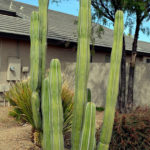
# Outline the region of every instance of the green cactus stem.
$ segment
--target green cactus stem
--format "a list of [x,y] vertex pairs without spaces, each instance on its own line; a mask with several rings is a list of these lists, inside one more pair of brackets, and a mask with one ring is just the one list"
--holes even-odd
[[32,108],[33,116],[35,127],[37,130],[41,130],[41,126],[42,124],[40,116],[39,118],[40,114],[40,110],[39,112],[40,107],[40,103],[39,94],[36,92],[32,92],[32,98],[31,96],[32,102],[31,100],[32,104]]
[[30,79],[31,77],[30,82],[30,84],[32,91],[36,91],[38,87],[38,82],[39,78],[38,80],[39,74],[39,17],[38,12],[32,12],[31,19],[30,34],[30,39],[31,43],[30,50]]
[[42,104],[43,120],[43,149],[46,150],[62,150],[64,149],[63,134],[63,113],[61,97],[61,88],[62,84],[61,77],[61,68],[59,60],[55,59],[53,59],[50,64],[50,70],[48,79],[45,80],[44,83]]
[[119,86],[119,82],[120,68],[122,54],[123,38],[124,25],[123,18],[123,12],[121,11],[117,11],[115,16],[114,35],[114,39],[112,51],[111,56],[110,72],[109,75],[108,85],[106,99],[105,111],[104,115],[104,119],[101,133],[100,134],[100,142],[98,148],[98,150],[108,150],[109,148],[109,144],[111,140],[112,133],[114,120],[116,104],[117,100]]
[[44,81],[45,71],[46,56],[47,44],[47,40],[48,24],[47,20],[48,16],[48,10],[49,0],[39,0],[39,27],[40,25],[39,32],[39,39],[40,43],[39,47],[40,51],[40,67],[41,69],[39,73],[40,78],[39,82],[42,83]]
[[80,149],[78,150],[94,150],[95,146],[95,127],[96,123],[95,125],[96,108],[94,103],[90,102],[88,102],[86,106],[85,115],[83,126],[81,137]]
[[35,91],[38,91],[39,86],[40,86],[38,81],[39,81],[39,49],[39,17],[38,12],[33,12],[31,16],[31,20],[30,35],[31,42],[30,55],[30,86],[33,92],[32,94],[31,101],[32,105],[32,109],[34,124],[36,129],[41,130],[41,125],[42,125],[41,121],[40,106],[40,99],[39,94]]
[[80,0],[80,8],[78,22],[78,41],[77,60],[76,68],[75,83],[75,93],[74,106],[73,115],[72,134],[72,150],[77,150],[79,149],[80,141],[80,136],[82,127],[84,112],[85,105],[87,100],[87,83],[89,71],[90,57],[90,44],[91,24],[91,1],[89,0]]
[[[30,56],[30,75],[31,79],[30,80],[30,85],[33,92],[38,92],[38,97],[39,103],[38,103],[36,98],[36,102],[34,102],[35,97],[35,93],[31,100],[33,105],[36,103],[36,107],[38,107],[39,108],[35,108],[35,106],[32,106],[33,110],[32,109],[33,114],[33,118],[35,122],[35,127],[38,127],[38,130],[42,119],[41,107],[42,91],[41,93],[42,87],[42,82],[44,81],[45,67],[45,62],[46,52],[47,46],[46,48],[47,42],[47,16],[49,0],[39,0],[39,13],[37,12],[33,12],[31,18],[30,37],[31,41]],[[39,119],[37,119],[37,118],[39,115]],[[42,126],[41,129],[42,131]],[[36,115],[38,114],[38,116]],[[34,118],[35,116],[36,118]],[[37,122],[38,121],[40,122]]]

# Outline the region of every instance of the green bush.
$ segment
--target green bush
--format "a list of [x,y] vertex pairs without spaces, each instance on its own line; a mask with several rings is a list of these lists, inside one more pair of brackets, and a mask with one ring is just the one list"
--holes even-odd
[[[29,80],[23,80],[15,83],[11,84],[11,87],[9,91],[4,93],[4,96],[6,100],[8,100],[13,107],[13,109],[14,110],[10,111],[10,115],[14,117],[18,120],[20,120],[24,122],[26,122],[32,125],[33,129],[35,127],[34,124],[32,115],[31,102],[31,96],[32,92],[30,87],[29,86]],[[64,81],[62,87],[62,92],[61,97],[62,95],[62,100],[64,116],[64,125],[63,132],[64,130],[64,135],[68,135],[71,131],[72,120],[72,116],[73,102],[74,93],[70,88],[69,90],[69,86],[67,82],[68,81]]]
[[112,136],[110,147],[110,150],[150,150],[150,108],[146,107],[145,108],[141,108],[139,107],[132,112],[128,114],[122,114],[116,113],[114,124],[114,126]]
[[34,124],[32,116],[31,101],[30,102],[31,96],[31,94],[32,92],[30,88],[28,82],[29,84],[28,80],[22,80],[24,81],[13,83],[12,82],[11,87],[9,91],[4,93],[4,96],[6,100],[10,102],[10,103],[13,107],[13,109],[9,114],[14,117],[18,120],[20,120],[24,122],[28,122],[30,124],[34,127]]

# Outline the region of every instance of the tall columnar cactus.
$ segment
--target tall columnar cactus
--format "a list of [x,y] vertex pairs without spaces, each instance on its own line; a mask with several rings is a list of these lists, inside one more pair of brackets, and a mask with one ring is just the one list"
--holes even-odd
[[30,76],[31,80],[30,81],[30,85],[33,91],[36,91],[38,88],[39,72],[39,68],[40,70],[39,65],[39,13],[37,12],[32,12],[31,18],[30,33],[30,39],[31,43],[30,50]]
[[[52,60],[50,67],[50,71],[48,77],[44,79],[45,73],[45,68],[47,25],[47,18],[48,0],[39,0],[39,13],[35,12],[32,13],[31,22],[31,53],[30,51],[31,69],[30,73],[31,77],[31,81],[30,84],[33,92],[32,95],[32,104],[33,116],[36,128],[43,131],[43,145],[42,143],[43,150],[64,150],[63,135],[63,114],[61,96],[61,71],[60,62],[56,59]],[[73,114],[72,139],[72,150],[95,150],[95,115],[96,111],[95,104],[91,102],[87,103],[87,83],[89,70],[90,54],[90,44],[91,22],[91,0],[80,0],[80,8],[78,26],[78,42],[77,61],[76,70],[75,93],[75,98]],[[106,103],[104,119],[98,150],[108,150],[111,137],[114,119],[115,109],[118,92],[120,67],[122,53],[123,25],[123,14],[121,11],[117,11],[115,18],[114,40],[111,58],[111,63],[109,80],[108,85]]]
[[85,106],[87,99],[87,83],[89,71],[90,55],[90,44],[91,24],[91,0],[80,0],[80,8],[78,22],[78,41],[77,60],[76,68],[75,83],[75,91],[74,106],[73,115],[72,134],[72,150],[77,150],[79,149],[80,139],[80,135],[82,127],[84,112]]
[[31,100],[32,106],[33,118],[36,130],[37,129],[41,129],[42,125],[41,120],[41,115],[40,111],[41,107],[40,106],[41,100],[39,94],[37,93],[40,89],[39,78],[39,69],[40,71],[39,64],[39,16],[38,12],[33,12],[31,16],[31,20],[30,35],[31,44],[30,53],[30,84],[32,91],[33,91]]
[[[37,129],[41,128],[42,131],[42,126],[41,122],[42,118],[41,110],[42,92],[41,93],[42,87],[42,81],[44,81],[45,67],[45,61],[47,45],[47,16],[49,0],[39,0],[39,12],[33,12],[31,18],[30,37],[31,41],[30,56],[30,78],[31,76],[30,85],[33,92],[32,97],[32,105],[36,105],[36,107],[32,106],[33,117],[35,124],[35,128]],[[36,102],[35,100],[36,98]]]
[[43,124],[43,149],[46,150],[62,150],[64,149],[63,136],[62,129],[63,131],[63,114],[61,96],[61,73],[60,62],[56,59],[55,59],[51,61],[50,67],[50,71],[48,79],[45,79],[44,83],[42,103]]
[[40,74],[40,78],[39,82],[40,82],[44,81],[45,71],[46,55],[47,44],[47,40],[48,24],[47,20],[48,16],[48,10],[49,0],[39,0],[39,27],[40,25],[39,32],[39,39],[40,45],[39,43],[40,55],[40,68],[41,68],[40,72],[39,76]]
[[123,20],[123,12],[121,11],[117,11],[115,16],[114,35],[114,39],[112,51],[111,56],[110,72],[109,75],[108,85],[106,99],[106,104],[105,108],[104,119],[100,138],[100,142],[98,148],[98,150],[108,150],[109,148],[109,144],[111,140],[111,138],[113,127],[115,113],[115,109],[117,100],[118,93],[119,83],[120,67],[122,54],[123,38],[124,23]]
[[95,104],[91,102],[88,102],[86,106],[84,121],[83,126],[81,137],[80,142],[80,146],[79,150],[94,150],[96,141],[95,140],[95,125],[96,109]]

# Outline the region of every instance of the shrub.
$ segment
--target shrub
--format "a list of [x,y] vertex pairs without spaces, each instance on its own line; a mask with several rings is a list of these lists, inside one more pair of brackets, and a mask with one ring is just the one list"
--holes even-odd
[[32,93],[31,89],[29,87],[28,80],[22,80],[24,81],[13,83],[12,82],[11,87],[9,91],[4,93],[4,96],[6,100],[8,100],[13,107],[13,109],[9,114],[14,117],[18,120],[20,120],[24,122],[28,122],[30,124],[34,127],[34,124],[32,116],[31,101],[30,102],[31,97],[31,93]]
[[[22,80],[24,81],[19,81],[15,83],[11,84],[11,87],[9,91],[4,93],[4,96],[6,100],[8,100],[13,107],[13,109],[14,110],[10,111],[10,115],[14,117],[18,120],[20,120],[24,122],[26,122],[32,125],[33,129],[35,127],[34,124],[32,115],[31,102],[31,96],[32,92],[29,86],[29,80]],[[73,100],[74,92],[70,89],[68,84],[65,80],[62,86],[62,92],[61,97],[62,95],[62,100],[64,116],[64,125],[63,132],[64,130],[64,135],[68,135],[71,132],[72,118]],[[34,130],[36,130],[35,128]]]
[[141,108],[139,107],[132,112],[128,114],[122,114],[116,113],[115,119],[114,121],[114,125],[111,142],[110,146],[110,150],[150,150],[150,108],[146,107],[145,108]]

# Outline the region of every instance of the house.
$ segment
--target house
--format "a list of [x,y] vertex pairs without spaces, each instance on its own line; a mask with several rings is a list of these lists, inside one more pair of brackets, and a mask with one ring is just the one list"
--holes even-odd
[[[14,1],[10,0],[0,0],[0,92],[8,90],[10,81],[14,81],[19,80],[27,76],[29,72],[30,60],[29,61],[30,45],[30,18],[32,11],[38,11],[38,8],[34,6]],[[58,58],[62,62],[76,62],[77,36],[77,17],[70,15],[50,10],[48,10],[48,37],[47,60],[47,68],[49,65],[49,63],[52,58]],[[95,47],[95,53],[92,57],[92,62],[109,62],[110,56],[113,40],[113,30],[104,27],[104,33],[101,38],[99,38],[95,28],[94,36],[95,40],[94,49]],[[141,63],[146,62],[150,62],[150,43],[138,41],[138,47],[137,62]],[[127,61],[129,61],[131,52],[132,43],[133,39],[126,36],[126,43]],[[99,26],[96,24],[96,28]],[[14,70],[16,71],[14,74]]]

